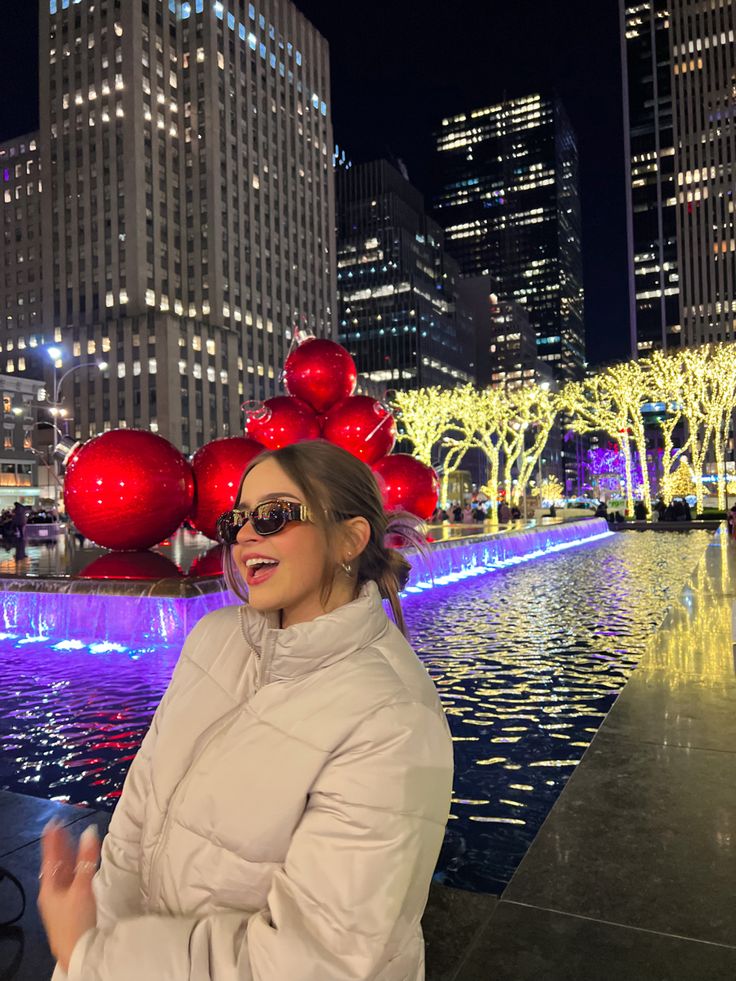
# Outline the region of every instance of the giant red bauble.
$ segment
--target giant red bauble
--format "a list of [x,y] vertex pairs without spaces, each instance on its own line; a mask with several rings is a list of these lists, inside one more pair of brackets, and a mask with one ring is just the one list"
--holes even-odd
[[344,400],[327,413],[323,422],[323,438],[347,450],[369,465],[377,461],[391,452],[396,441],[396,424],[390,411],[378,401],[368,396],[356,396]]
[[278,396],[265,401],[261,407],[251,410],[247,416],[245,432],[248,437],[263,445],[267,449],[274,450],[299,441],[318,438],[320,434],[320,423],[310,406],[298,398],[283,396]]
[[183,577],[182,571],[173,561],[157,552],[149,551],[128,551],[124,552],[111,552],[94,559],[78,574],[80,578],[89,579],[137,580],[151,580],[178,579]]
[[66,471],[64,493],[66,511],[81,533],[101,546],[120,551],[145,549],[158,543],[175,531],[191,510],[194,498],[194,481],[191,467],[179,451],[163,437],[147,431],[119,429],[106,432],[90,440],[75,453]]
[[439,496],[439,483],[434,470],[408,454],[394,454],[376,462],[372,468],[381,489],[386,511],[406,510],[426,521],[436,509]]
[[206,553],[198,555],[193,561],[188,572],[188,577],[218,577],[223,575],[223,546],[217,545],[209,549]]
[[195,504],[190,516],[191,523],[207,537],[216,540],[216,523],[221,514],[235,505],[236,497],[244,470],[253,458],[264,451],[264,446],[246,437],[230,437],[215,440],[205,445],[194,454],[191,461],[195,482]]
[[357,383],[357,368],[352,357],[344,347],[329,339],[307,338],[288,357],[284,366],[284,379],[287,390],[291,395],[301,399],[309,405],[318,413],[324,413],[337,403],[353,394]]

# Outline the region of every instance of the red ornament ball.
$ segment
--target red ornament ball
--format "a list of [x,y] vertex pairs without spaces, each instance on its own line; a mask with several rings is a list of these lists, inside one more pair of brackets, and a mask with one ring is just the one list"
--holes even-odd
[[305,402],[293,397],[279,396],[265,401],[260,408],[255,409],[248,413],[245,431],[246,435],[268,449],[274,450],[299,441],[314,439],[320,437],[320,424],[313,410]]
[[380,402],[368,396],[354,396],[343,401],[333,408],[325,417],[323,428],[323,437],[353,454],[370,466],[392,451],[396,441],[396,423],[390,411]]
[[377,462],[372,468],[381,489],[386,510],[406,510],[426,521],[436,509],[439,496],[439,484],[435,471],[408,454],[394,454]]
[[160,542],[176,530],[192,508],[194,496],[194,481],[191,467],[179,451],[161,436],[147,431],[120,429],[107,432],[90,440],[76,452],[66,471],[64,497],[67,513],[82,534],[103,547],[121,551],[146,549]]
[[261,444],[245,437],[229,437],[215,440],[205,445],[194,454],[191,462],[195,480],[195,506],[189,517],[195,528],[209,538],[216,540],[216,522],[220,515],[234,506],[242,475],[250,461],[265,449]]
[[191,565],[188,572],[188,576],[193,577],[218,577],[223,575],[223,546],[217,545],[209,549],[206,553],[198,555],[194,560]]
[[135,551],[131,552],[112,552],[98,557],[88,564],[80,573],[80,579],[142,580],[179,579],[183,577],[182,571],[173,561],[157,552],[149,551]]
[[307,338],[287,358],[284,368],[284,380],[289,393],[307,403],[318,413],[324,413],[337,403],[353,394],[357,383],[357,370],[354,360],[345,348],[330,339]]

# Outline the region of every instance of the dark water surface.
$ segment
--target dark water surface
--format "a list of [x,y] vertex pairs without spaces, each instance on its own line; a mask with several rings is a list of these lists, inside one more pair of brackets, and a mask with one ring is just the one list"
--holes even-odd
[[[456,766],[454,802],[437,876],[450,886],[498,893],[509,879],[665,613],[705,549],[710,533],[696,531],[687,533],[621,533],[605,541],[407,597],[404,605],[414,644],[436,684],[446,708],[455,742]],[[179,650],[163,646],[134,649],[78,639],[0,633],[0,788],[106,809],[114,807],[125,775],[173,669]]]

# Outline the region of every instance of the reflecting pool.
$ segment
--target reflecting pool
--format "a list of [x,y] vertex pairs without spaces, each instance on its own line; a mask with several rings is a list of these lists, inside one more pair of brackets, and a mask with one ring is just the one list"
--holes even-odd
[[[628,532],[519,565],[406,596],[405,609],[414,644],[441,693],[455,741],[456,773],[452,813],[437,876],[451,886],[498,893],[509,879],[645,647],[647,641],[704,551],[711,533],[694,531],[681,533]],[[124,777],[176,662],[179,646],[145,642],[142,646],[72,637],[27,636],[8,630],[0,635],[0,788],[111,810],[120,792]]]

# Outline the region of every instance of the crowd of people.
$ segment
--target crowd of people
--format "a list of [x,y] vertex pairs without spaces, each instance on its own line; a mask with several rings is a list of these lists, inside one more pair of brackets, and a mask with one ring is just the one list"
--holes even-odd
[[4,508],[0,514],[0,537],[5,542],[13,542],[22,535],[27,524],[53,524],[59,521],[58,511],[52,507],[31,507],[16,501],[12,507]]
[[[446,522],[458,524],[468,524],[481,523],[491,519],[491,501],[467,501],[464,506],[460,501],[452,502],[447,508],[437,507],[430,519],[430,524],[438,524]],[[507,524],[521,519],[521,512],[517,506],[510,507],[507,502],[501,501],[497,506],[497,519],[500,524]]]
[[[650,520],[655,521],[671,522],[692,521],[692,515],[691,508],[686,498],[678,497],[672,500],[668,506],[660,497],[652,508],[651,515],[642,500],[637,500],[634,505],[634,518],[637,522]],[[619,511],[609,512],[606,501],[601,501],[597,507],[595,513],[596,517],[604,517],[610,524],[621,523],[625,520],[624,515]]]
[[4,545],[14,544],[16,540],[24,538],[24,529],[29,519],[29,511],[32,510],[16,501],[12,508],[5,508],[0,514],[0,537]]

